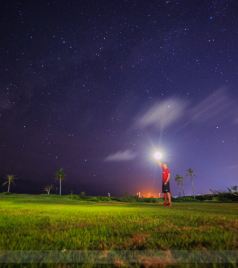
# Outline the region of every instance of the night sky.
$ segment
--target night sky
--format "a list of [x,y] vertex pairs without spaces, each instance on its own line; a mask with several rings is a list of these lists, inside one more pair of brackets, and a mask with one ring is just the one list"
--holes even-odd
[[[66,178],[62,185],[62,193],[77,193],[84,191],[88,194],[106,195],[109,191],[112,195],[120,195],[126,192],[132,194],[138,192],[161,192],[160,170],[152,160],[150,155],[154,147],[161,148],[172,173],[172,194],[178,194],[174,180],[176,173],[184,175],[186,168],[192,168],[196,174],[195,181],[196,193],[207,193],[211,189],[221,190],[238,183],[238,4],[236,0],[192,1],[160,1],[134,0],[82,1],[0,1],[0,174],[2,182],[6,174],[15,174],[17,179],[12,191],[19,192],[40,193],[46,184],[57,184],[54,174],[57,168],[65,168]],[[186,178],[185,185],[186,193],[191,194],[190,182]],[[6,190],[2,185],[0,191]]]

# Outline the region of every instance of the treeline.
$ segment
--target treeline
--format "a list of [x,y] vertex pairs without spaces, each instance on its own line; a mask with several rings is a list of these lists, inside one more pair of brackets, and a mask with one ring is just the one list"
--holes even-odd
[[[89,196],[84,192],[79,193],[81,194],[74,194],[64,195],[60,198],[63,198],[77,200],[81,200],[97,202],[103,202],[114,201],[121,202],[138,203],[136,202],[143,203],[156,203],[163,202],[163,198],[156,198],[150,197],[150,198],[134,196],[135,195],[124,195],[120,197],[108,196]],[[226,191],[228,192],[223,192],[208,194],[200,195],[196,195],[194,200],[194,196],[188,196],[172,198],[173,202],[201,202],[205,201],[210,202],[238,202],[238,192],[230,191]],[[58,195],[51,195],[52,197],[54,196],[57,198]]]
[[[133,196],[131,195],[118,197],[98,196],[87,196],[84,192],[83,196],[82,194],[73,194],[61,196],[63,197],[77,200],[81,200],[99,202],[115,201],[120,202],[129,202],[129,203],[137,202],[144,203],[142,202],[149,203],[156,203],[163,202],[163,198],[152,198],[154,197],[146,198],[138,198],[137,196]],[[194,200],[194,196],[188,196],[172,198],[174,203],[175,202],[201,202],[205,201],[210,202],[238,202],[238,195],[235,195],[229,192],[222,192],[224,193],[210,194],[200,195],[196,195],[195,199]]]
[[190,202],[192,201],[197,202],[201,201],[216,202],[238,202],[238,195],[234,195],[228,192],[222,192],[224,193],[213,194],[197,195],[195,199],[194,198],[193,196],[188,196],[180,197],[173,199],[173,201],[178,202]]
[[[73,199],[82,200],[93,201],[97,202],[106,201],[130,202],[137,202],[154,203],[163,202],[163,198],[152,198],[154,197],[146,198],[139,198],[136,196],[126,196],[118,197],[96,196],[85,196],[74,194],[72,195],[65,195],[65,197]],[[182,197],[172,198],[173,202],[200,202],[204,201],[211,202],[238,202],[238,195],[235,195],[229,192],[222,192],[224,193],[210,194],[200,195],[196,195],[194,200],[194,196],[186,196]]]

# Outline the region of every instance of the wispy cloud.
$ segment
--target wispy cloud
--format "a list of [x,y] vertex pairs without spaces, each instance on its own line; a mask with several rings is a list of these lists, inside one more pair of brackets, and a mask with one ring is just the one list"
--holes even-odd
[[108,155],[104,160],[104,161],[109,162],[113,162],[128,161],[132,160],[136,157],[136,153],[131,151],[132,150],[127,150],[123,151],[119,151],[115,153]]
[[227,168],[232,169],[238,169],[238,163],[235,164],[227,166]]
[[215,92],[211,94],[193,108],[192,108],[190,112],[191,114],[191,120],[194,121],[201,122],[205,122],[214,119],[223,119],[227,116],[231,116],[234,111],[234,102],[229,96],[226,89],[222,88],[223,89],[216,90]]
[[185,110],[187,106],[187,102],[177,98],[171,98],[164,101],[159,102],[155,104],[150,108],[143,114],[138,117],[136,121],[136,126],[142,128],[151,127],[155,127],[161,130],[167,128],[174,123],[180,119],[184,114]]
[[190,124],[208,123],[213,122],[217,123],[222,121],[227,120],[234,124],[238,124],[238,112],[235,101],[229,94],[228,89],[223,87],[217,90],[210,94],[202,100],[194,104],[180,98],[170,98],[166,100],[158,102],[153,105],[143,112],[139,114],[135,120],[135,127],[143,129],[152,127],[160,130],[160,131],[165,129],[173,125],[179,121],[182,122],[181,126],[176,130],[179,131],[185,128]]

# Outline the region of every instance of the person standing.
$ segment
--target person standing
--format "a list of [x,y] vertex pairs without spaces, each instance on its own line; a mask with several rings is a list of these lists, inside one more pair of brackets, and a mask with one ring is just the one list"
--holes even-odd
[[171,206],[172,204],[171,200],[170,183],[170,178],[171,176],[170,171],[166,163],[159,162],[159,164],[162,170],[162,191],[164,195],[164,206]]

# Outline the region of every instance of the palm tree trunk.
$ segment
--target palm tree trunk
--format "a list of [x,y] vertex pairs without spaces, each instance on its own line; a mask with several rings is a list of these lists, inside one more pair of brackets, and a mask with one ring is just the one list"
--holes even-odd
[[177,186],[179,190],[179,197],[181,197],[181,184],[177,184]]
[[10,193],[10,182],[8,182],[8,193]]
[[60,183],[59,193],[61,196],[61,178],[59,181]]
[[194,200],[195,198],[194,186],[194,182],[192,177],[192,189]]

